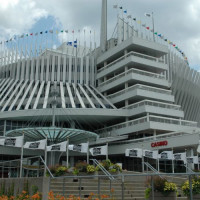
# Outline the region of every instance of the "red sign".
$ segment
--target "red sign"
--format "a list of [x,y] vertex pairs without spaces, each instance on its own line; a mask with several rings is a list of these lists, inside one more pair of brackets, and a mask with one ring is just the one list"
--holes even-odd
[[151,143],[151,147],[153,148],[154,147],[167,146],[168,145],[168,141],[159,141],[161,142],[157,142]]

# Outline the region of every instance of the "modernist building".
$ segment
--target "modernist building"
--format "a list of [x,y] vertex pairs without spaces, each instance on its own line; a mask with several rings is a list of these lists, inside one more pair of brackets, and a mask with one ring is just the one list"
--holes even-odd
[[[126,169],[135,169],[140,162],[135,159],[133,168],[133,159],[124,156],[126,148],[141,147],[147,149],[173,149],[177,152],[183,152],[186,148],[189,155],[195,154],[199,141],[199,135],[198,124],[200,120],[200,83],[200,74],[189,67],[187,62],[168,48],[168,46],[145,37],[122,19],[118,18],[118,29],[116,38],[107,39],[107,0],[102,0],[102,17],[100,46],[93,51],[85,51],[84,55],[77,53],[73,54],[65,44],[55,50],[47,49],[37,57],[17,59],[11,63],[4,58],[0,71],[0,112],[1,134],[10,136],[19,135],[23,130],[26,140],[36,140],[44,138],[46,132],[51,143],[61,141],[69,137],[71,143],[78,143],[89,140],[92,147],[108,143],[109,147],[109,157],[118,162],[122,162]],[[1,154],[19,154],[8,148],[1,147]],[[157,146],[151,143],[166,141],[164,145]],[[71,152],[71,157],[75,158],[82,155],[75,155]]]

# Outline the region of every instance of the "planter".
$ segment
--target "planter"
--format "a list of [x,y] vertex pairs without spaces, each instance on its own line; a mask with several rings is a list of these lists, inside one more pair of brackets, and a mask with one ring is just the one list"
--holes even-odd
[[[154,200],[176,200],[176,192],[172,192],[168,194],[170,195],[165,196],[161,193],[159,192],[154,192]],[[150,194],[150,198],[148,199],[153,200],[152,195],[153,194]]]
[[[195,194],[197,195],[193,195],[193,200],[200,200],[200,194]],[[190,197],[187,197],[188,200],[190,200]]]

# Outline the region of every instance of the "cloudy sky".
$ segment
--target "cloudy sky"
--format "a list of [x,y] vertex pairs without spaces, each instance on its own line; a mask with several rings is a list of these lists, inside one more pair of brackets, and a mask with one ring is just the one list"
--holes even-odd
[[[8,39],[16,34],[28,33],[53,29],[81,30],[86,29],[91,30],[95,30],[97,37],[99,36],[100,19],[101,9],[101,0],[0,0],[0,40]],[[200,0],[108,0],[108,35],[111,36],[116,23],[117,10],[112,7],[116,4],[123,7],[123,10],[127,10],[127,13],[147,24],[147,26],[151,26],[151,20],[145,17],[143,13],[154,12],[155,24],[155,30],[164,35],[168,39],[178,45],[185,53],[189,60],[190,66],[200,71],[200,11]]]

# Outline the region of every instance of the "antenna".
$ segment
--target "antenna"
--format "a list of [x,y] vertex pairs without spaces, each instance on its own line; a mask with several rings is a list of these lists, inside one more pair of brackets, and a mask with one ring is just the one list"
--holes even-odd
[[102,0],[102,5],[101,20],[101,28],[100,33],[101,31],[100,39],[100,43],[101,51],[104,52],[107,50],[107,0]]

